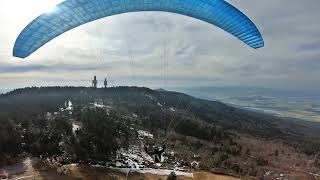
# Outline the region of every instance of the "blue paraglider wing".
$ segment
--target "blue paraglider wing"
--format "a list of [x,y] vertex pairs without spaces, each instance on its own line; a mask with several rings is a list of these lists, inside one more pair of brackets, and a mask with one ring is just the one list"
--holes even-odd
[[123,13],[143,11],[160,11],[180,14],[195,18],[209,23],[218,27],[228,32],[253,48],[259,48],[264,46],[264,41],[259,31],[252,21],[236,8],[223,0],[66,0],[55,7],[54,11],[40,15],[39,17],[34,20],[24,29],[16,40],[13,52],[13,56],[23,58],[27,57],[36,51],[41,47],[53,39],[69,30],[89,22],[106,17]]

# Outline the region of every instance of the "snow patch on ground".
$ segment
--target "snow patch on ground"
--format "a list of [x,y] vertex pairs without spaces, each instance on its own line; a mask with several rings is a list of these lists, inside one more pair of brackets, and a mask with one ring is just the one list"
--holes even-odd
[[264,177],[265,177],[269,176],[272,172],[271,171],[267,171],[266,173],[265,171]]
[[98,108],[105,108],[106,106],[102,104],[98,104],[100,103],[95,102],[93,105]]
[[145,153],[144,148],[143,146],[133,145],[126,149],[121,149],[117,151],[116,166],[117,167],[125,167],[138,169],[140,168],[144,168],[147,162],[148,163],[153,162],[153,160],[149,155]]
[[73,110],[73,105],[71,101],[69,100],[70,101],[66,102],[66,109],[64,110],[71,111]]
[[308,174],[312,175],[317,178],[318,177],[320,177],[320,175],[315,173],[310,173]]
[[78,125],[74,123],[72,123],[72,127],[73,133],[74,133],[79,130],[80,130],[81,127]]
[[155,101],[155,98],[152,96],[148,94],[146,94],[144,95],[150,99],[150,100]]
[[158,102],[156,98],[150,95],[146,94],[144,95],[149,98],[149,99],[155,103],[160,107],[163,107],[163,103],[162,105],[160,102]]
[[148,137],[149,138],[153,138],[154,137],[153,134],[150,133],[146,131],[140,130],[136,131],[138,132],[138,136],[141,138]]

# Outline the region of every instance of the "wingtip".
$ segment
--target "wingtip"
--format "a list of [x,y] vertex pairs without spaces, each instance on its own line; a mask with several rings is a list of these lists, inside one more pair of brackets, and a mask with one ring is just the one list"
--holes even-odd
[[15,46],[12,53],[13,57],[24,59],[29,56],[28,54],[16,47]]
[[14,57],[22,59],[25,59],[27,56],[28,58],[28,56],[20,54],[14,53],[12,54],[13,56]]

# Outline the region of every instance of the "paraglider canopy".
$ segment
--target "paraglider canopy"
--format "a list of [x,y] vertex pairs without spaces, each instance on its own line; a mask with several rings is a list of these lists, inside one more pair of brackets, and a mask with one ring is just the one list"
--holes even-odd
[[13,51],[13,56],[21,58],[26,58],[44,45],[63,33],[81,25],[95,20],[114,15],[131,12],[146,11],[160,11],[180,14],[198,19],[204,21],[221,28],[239,39],[251,47],[256,49],[264,46],[264,42],[260,32],[251,20],[236,8],[223,0],[66,0],[60,4],[52,11],[41,15],[30,23],[20,34],[15,43]]

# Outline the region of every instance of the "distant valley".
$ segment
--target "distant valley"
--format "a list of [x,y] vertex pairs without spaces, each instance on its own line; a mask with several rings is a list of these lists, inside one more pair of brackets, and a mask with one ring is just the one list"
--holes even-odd
[[230,105],[241,108],[244,108],[256,111],[268,113],[276,115],[282,117],[287,117],[294,118],[311,121],[320,122],[320,92],[315,90],[304,91],[294,90],[278,90],[263,88],[237,87],[199,87],[197,88],[175,88],[182,92],[192,95],[199,98],[211,100],[218,100]]

